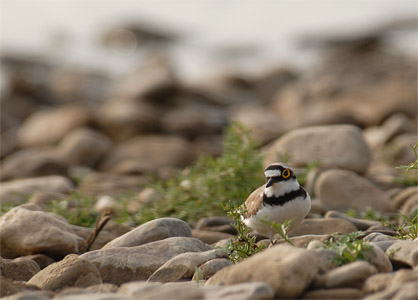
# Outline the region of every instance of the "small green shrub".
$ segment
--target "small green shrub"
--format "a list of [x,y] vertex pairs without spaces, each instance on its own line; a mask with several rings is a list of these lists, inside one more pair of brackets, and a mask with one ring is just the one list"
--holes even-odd
[[364,233],[360,231],[351,233],[339,235],[335,233],[324,247],[333,250],[337,253],[333,260],[337,265],[342,265],[353,262],[359,260],[370,261],[370,253],[374,253],[371,245],[367,242],[363,241]]
[[388,220],[388,217],[385,216],[380,213],[381,212],[376,211],[369,207],[368,207],[366,208],[360,212],[358,210],[354,209],[350,209],[346,211],[346,214],[349,216],[356,218],[371,220],[383,222],[382,221]]
[[282,223],[270,222],[264,219],[260,219],[260,221],[268,225],[273,229],[282,237],[285,242],[293,246],[295,246],[294,245],[290,238],[289,238],[287,233],[289,229],[292,222],[292,220],[284,220],[286,221]]
[[396,237],[403,240],[407,239],[411,239],[413,240],[417,238],[418,236],[418,210],[415,210],[411,217],[404,214],[400,214],[399,217],[400,220],[395,224],[390,223],[392,222],[386,221],[382,221],[382,225],[392,228],[397,234]]
[[245,224],[242,218],[246,211],[245,205],[239,206],[235,205],[231,205],[231,201],[229,201],[225,204],[221,204],[228,217],[229,217],[235,221],[231,225],[237,230],[238,234],[236,238],[229,241],[228,246],[224,249],[228,252],[229,258],[233,263],[237,263],[242,260],[264,249],[266,245],[257,245],[256,240],[256,236],[250,237],[248,236],[249,228]]
[[407,171],[414,170],[418,170],[418,155],[417,150],[418,146],[418,142],[417,141],[415,145],[411,144],[410,145],[414,153],[415,157],[415,161],[410,163],[411,164],[406,165],[402,165],[396,168],[402,169]]
[[199,218],[224,214],[219,203],[226,203],[230,200],[233,205],[242,204],[252,191],[264,183],[262,163],[262,158],[256,142],[250,138],[250,132],[240,125],[234,124],[227,128],[223,144],[224,146],[223,153],[218,157],[200,156],[195,164],[179,172],[166,182],[159,181],[149,185],[162,196],[163,200],[143,207],[134,217],[136,223],[142,223],[157,218],[170,216],[182,219],[193,225]]
[[67,219],[70,224],[76,225],[84,227],[92,227],[95,225],[98,214],[93,208],[95,201],[94,197],[74,192],[66,199],[54,200],[50,203],[52,204],[46,206],[46,210],[51,212],[62,216]]
[[0,210],[0,216],[4,215],[5,214],[9,211],[14,207],[17,206],[11,203],[3,203],[2,205],[1,203]]

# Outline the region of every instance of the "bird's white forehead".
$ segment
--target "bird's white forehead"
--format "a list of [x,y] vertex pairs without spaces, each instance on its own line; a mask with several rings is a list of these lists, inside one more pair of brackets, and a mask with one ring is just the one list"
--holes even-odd
[[266,178],[267,177],[276,177],[281,176],[281,171],[276,169],[277,170],[266,170],[264,173]]

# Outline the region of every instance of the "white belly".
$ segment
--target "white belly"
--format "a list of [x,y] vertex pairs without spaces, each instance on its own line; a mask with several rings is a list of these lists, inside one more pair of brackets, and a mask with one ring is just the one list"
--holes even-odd
[[253,216],[244,220],[245,224],[261,235],[271,238],[278,233],[268,225],[259,220],[265,220],[269,222],[282,223],[288,220],[292,220],[291,226],[290,230],[295,228],[306,217],[310,210],[311,206],[311,200],[308,194],[306,198],[300,197],[296,198],[291,201],[286,203],[282,206],[275,206],[264,204],[262,205],[256,215]]

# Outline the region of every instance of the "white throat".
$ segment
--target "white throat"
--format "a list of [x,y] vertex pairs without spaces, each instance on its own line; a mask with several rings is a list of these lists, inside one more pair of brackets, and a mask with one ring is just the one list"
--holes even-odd
[[264,194],[268,197],[278,197],[293,191],[297,190],[301,187],[300,186],[296,179],[291,180],[275,182],[272,186],[264,189]]

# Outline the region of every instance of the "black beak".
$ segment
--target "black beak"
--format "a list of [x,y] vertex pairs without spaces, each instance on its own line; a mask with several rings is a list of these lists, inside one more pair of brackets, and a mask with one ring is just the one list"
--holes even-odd
[[273,178],[269,178],[271,179],[268,179],[266,186],[266,188],[267,188],[273,185],[275,181]]

